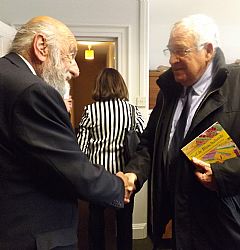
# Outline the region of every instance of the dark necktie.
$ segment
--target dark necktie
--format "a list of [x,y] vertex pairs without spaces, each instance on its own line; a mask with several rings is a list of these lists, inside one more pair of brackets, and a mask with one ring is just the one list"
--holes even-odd
[[171,143],[169,147],[168,153],[169,163],[174,157],[174,155],[179,154],[179,151],[182,145],[183,140],[184,138],[184,134],[187,122],[187,120],[191,104],[191,87],[188,87],[186,90],[184,100],[183,109],[181,113],[180,117],[177,123],[173,137]]

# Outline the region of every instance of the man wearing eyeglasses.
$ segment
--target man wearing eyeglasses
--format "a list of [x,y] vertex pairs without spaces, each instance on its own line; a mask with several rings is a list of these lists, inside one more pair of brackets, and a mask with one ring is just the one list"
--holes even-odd
[[167,47],[164,52],[169,58],[171,68],[162,74],[157,81],[160,88],[156,104],[152,112],[147,126],[142,136],[138,151],[125,169],[126,173],[131,181],[135,181],[136,189],[140,189],[144,182],[149,178],[150,182],[150,220],[154,249],[158,249],[161,237],[168,222],[172,218],[173,228],[172,249],[200,249],[204,250],[211,249],[239,249],[240,243],[240,158],[233,158],[221,163],[208,164],[197,159],[190,160],[181,152],[181,148],[191,141],[217,121],[221,124],[237,145],[240,146],[240,133],[239,129],[240,119],[240,67],[235,65],[226,65],[223,53],[219,47],[218,28],[211,18],[204,15],[192,15],[181,20],[173,25]]

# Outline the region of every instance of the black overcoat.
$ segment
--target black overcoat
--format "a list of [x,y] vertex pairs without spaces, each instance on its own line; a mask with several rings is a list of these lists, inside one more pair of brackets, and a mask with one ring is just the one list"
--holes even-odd
[[[176,152],[177,158],[170,168],[166,163],[167,148],[172,116],[182,87],[175,82],[171,68],[161,75],[157,82],[160,88],[156,104],[152,112],[147,126],[142,136],[138,151],[126,168],[126,172],[135,172],[138,177],[138,189],[149,177],[150,195],[150,203],[149,207],[151,231],[154,244],[158,245],[165,226],[169,219],[173,219],[173,247],[177,249],[240,249],[240,158],[227,160],[222,164],[212,164],[212,170],[218,186],[218,193],[210,191],[197,181],[194,175],[194,165],[180,152]],[[185,145],[217,121],[219,122],[236,143],[240,147],[240,74],[240,67],[236,65],[226,65],[222,51],[218,48],[213,63],[213,79],[209,91],[198,108],[193,118],[192,123],[183,143]]]

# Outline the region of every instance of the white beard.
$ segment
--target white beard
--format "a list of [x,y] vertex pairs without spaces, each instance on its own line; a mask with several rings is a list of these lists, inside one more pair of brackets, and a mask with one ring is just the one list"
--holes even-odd
[[66,75],[64,67],[58,67],[53,65],[49,65],[47,62],[44,66],[43,69],[41,76],[47,83],[58,91],[61,95],[63,97],[65,93],[65,87]]
[[64,64],[61,58],[61,53],[60,55],[59,50],[53,50],[49,56],[48,60],[44,62],[41,76],[48,84],[54,88],[60,93],[63,98],[66,93],[66,82],[71,79],[71,75],[70,72],[66,72],[66,69]]

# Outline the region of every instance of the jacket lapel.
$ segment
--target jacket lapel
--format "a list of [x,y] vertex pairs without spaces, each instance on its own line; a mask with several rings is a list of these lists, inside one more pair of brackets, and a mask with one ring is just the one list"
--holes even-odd
[[218,109],[223,106],[226,101],[226,98],[222,96],[218,95],[216,98],[208,100],[207,105],[203,105],[206,107],[199,109],[199,110],[197,114],[192,121],[192,123],[187,134],[185,138],[187,140],[189,134],[191,134],[194,129],[207,117],[212,113]]
[[203,100],[196,112],[192,121],[192,123],[186,136],[184,141],[187,141],[188,135],[190,135],[195,128],[207,117],[221,107],[227,102],[227,98],[226,97],[222,95],[221,88],[225,82],[228,72],[226,68],[222,68],[215,77],[211,86],[213,86],[212,87],[207,95]]

